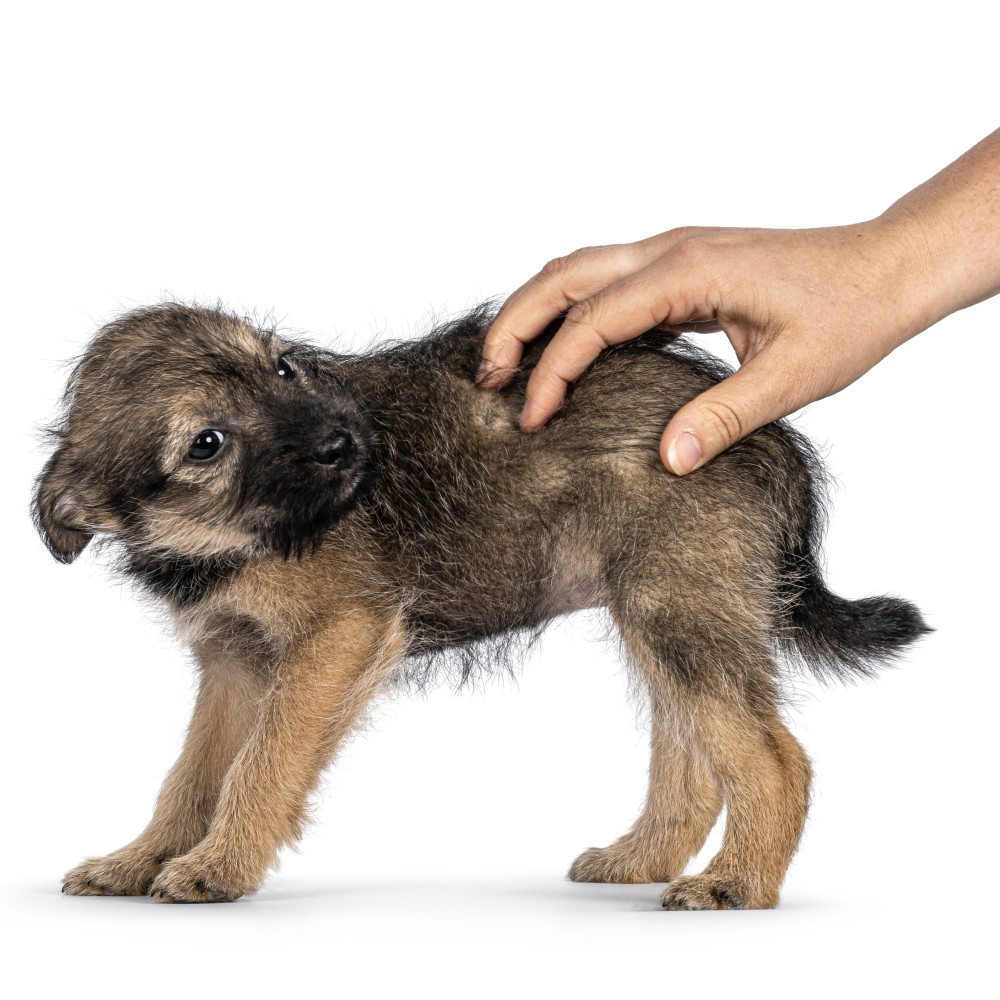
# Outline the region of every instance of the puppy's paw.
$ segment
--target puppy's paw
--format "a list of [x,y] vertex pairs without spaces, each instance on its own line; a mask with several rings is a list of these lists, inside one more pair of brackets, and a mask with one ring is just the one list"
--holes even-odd
[[660,898],[663,909],[672,910],[770,909],[778,903],[778,893],[753,888],[735,876],[704,874],[693,876],[683,876],[673,879]]
[[166,857],[166,853],[140,847],[128,846],[103,857],[87,859],[64,876],[62,892],[72,895],[134,896],[146,894]]
[[669,864],[662,861],[648,848],[643,850],[642,846],[624,843],[620,841],[605,848],[591,848],[581,854],[573,863],[568,873],[568,879],[579,882],[634,883],[667,882],[674,873]]
[[178,903],[199,903],[230,902],[255,891],[260,882],[238,873],[238,866],[205,856],[195,851],[166,863],[149,888],[149,895],[160,901]]

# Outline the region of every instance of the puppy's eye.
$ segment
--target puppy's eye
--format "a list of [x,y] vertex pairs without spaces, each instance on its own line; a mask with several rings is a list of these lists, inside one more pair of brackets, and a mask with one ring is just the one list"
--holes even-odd
[[291,380],[295,378],[296,374],[294,367],[289,362],[287,356],[282,356],[278,358],[277,367],[277,373],[280,377]]
[[188,453],[189,458],[196,461],[206,461],[216,456],[224,441],[224,434],[220,431],[212,429],[207,429],[200,432],[193,441]]

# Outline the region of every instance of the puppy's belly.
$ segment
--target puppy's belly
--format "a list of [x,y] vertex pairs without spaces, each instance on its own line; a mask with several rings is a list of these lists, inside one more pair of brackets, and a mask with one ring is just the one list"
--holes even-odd
[[567,546],[557,554],[548,593],[547,605],[552,617],[580,610],[602,607],[606,602],[604,590],[597,567],[599,560],[584,547]]
[[581,610],[603,607],[606,602],[602,586],[597,578],[588,576],[575,579],[567,585],[552,593],[550,600],[550,606],[552,617]]

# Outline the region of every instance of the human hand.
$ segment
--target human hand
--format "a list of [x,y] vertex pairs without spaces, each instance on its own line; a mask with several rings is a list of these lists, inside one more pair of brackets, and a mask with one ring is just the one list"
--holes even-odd
[[584,249],[552,261],[508,299],[486,337],[480,385],[498,389],[510,379],[524,347],[564,310],[567,318],[542,355],[528,381],[520,425],[525,432],[539,429],[554,413],[564,398],[567,384],[579,376],[603,349],[655,328],[689,331],[724,330],[742,366],[731,376],[682,407],[666,426],[659,451],[663,462],[675,475],[691,472],[757,428],[849,385],[900,344],[945,314],[929,292],[927,249],[904,214],[857,225],[809,230],[676,229],[636,243]]

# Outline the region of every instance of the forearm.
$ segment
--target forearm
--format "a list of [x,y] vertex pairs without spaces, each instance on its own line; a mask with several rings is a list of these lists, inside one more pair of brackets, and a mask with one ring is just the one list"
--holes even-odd
[[917,264],[914,278],[921,286],[914,291],[913,301],[917,304],[913,334],[952,313],[1000,292],[1000,133],[998,129],[949,166],[893,204],[877,221],[906,241]]

